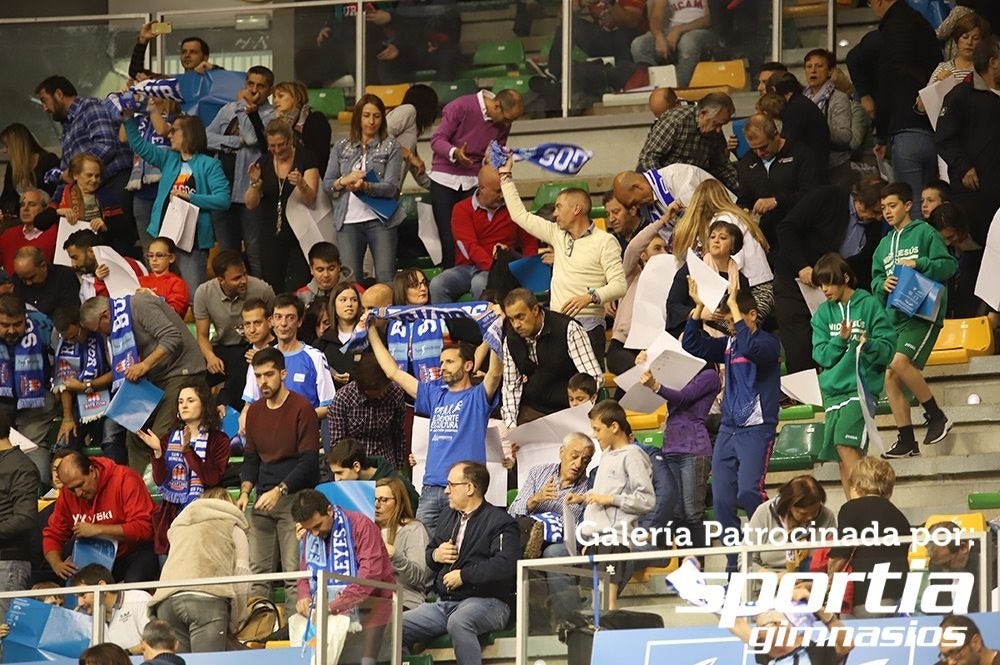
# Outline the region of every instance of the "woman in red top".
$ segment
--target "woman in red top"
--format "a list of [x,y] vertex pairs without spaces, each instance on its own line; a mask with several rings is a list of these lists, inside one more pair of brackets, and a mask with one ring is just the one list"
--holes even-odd
[[176,250],[175,243],[168,237],[157,237],[149,244],[146,254],[146,258],[150,273],[139,278],[140,286],[150,289],[165,300],[167,304],[184,320],[190,304],[190,292],[186,283],[175,270]]
[[169,548],[167,532],[176,515],[188,504],[201,496],[205,489],[213,487],[220,483],[228,462],[230,451],[229,437],[221,430],[219,416],[207,385],[202,380],[193,380],[181,388],[177,402],[178,417],[174,428],[162,439],[150,430],[139,430],[138,435],[150,449],[153,481],[159,486],[163,500],[153,520],[154,546],[157,554],[165,555]]

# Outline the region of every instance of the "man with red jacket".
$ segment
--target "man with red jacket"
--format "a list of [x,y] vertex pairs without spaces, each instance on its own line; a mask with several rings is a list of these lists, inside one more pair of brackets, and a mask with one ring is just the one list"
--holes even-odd
[[431,302],[437,304],[454,302],[464,293],[471,292],[474,300],[478,300],[484,289],[498,249],[509,250],[518,247],[522,256],[537,254],[538,240],[515,224],[505,206],[500,187],[499,173],[492,166],[484,165],[478,173],[478,188],[472,196],[457,203],[452,210],[451,225],[455,247],[455,266],[446,270],[434,278],[430,283]]
[[69,579],[79,568],[70,557],[64,558],[64,549],[75,538],[101,538],[118,541],[118,547],[112,571],[115,579],[124,582],[157,580],[159,568],[153,545],[152,519],[154,504],[142,478],[133,470],[102,457],[89,458],[78,451],[64,457],[59,466],[59,476],[63,484],[52,515],[43,531],[43,553],[53,571],[62,579]]

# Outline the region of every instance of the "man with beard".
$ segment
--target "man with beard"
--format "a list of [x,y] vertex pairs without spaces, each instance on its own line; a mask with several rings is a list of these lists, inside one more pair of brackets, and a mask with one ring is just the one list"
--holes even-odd
[[[82,229],[69,235],[63,245],[71,261],[71,267],[80,276],[82,284],[80,288],[81,302],[94,295],[108,297],[109,293],[106,285],[102,279],[108,275],[106,266],[98,264],[93,247],[104,245],[96,233],[89,229]],[[140,264],[127,256],[122,256],[128,263],[137,279],[145,274]]]
[[34,309],[28,311],[23,301],[13,294],[2,294],[0,298],[0,413],[6,414],[13,428],[39,446],[27,453],[37,468],[43,482],[48,484],[50,476],[48,438],[56,412],[57,401],[48,389],[52,376],[52,363],[49,346],[52,333],[52,323],[48,317]]
[[433,533],[441,512],[447,508],[448,497],[445,493],[449,469],[461,460],[473,460],[486,463],[485,437],[489,417],[497,402],[496,398],[502,375],[502,366],[499,356],[491,349],[489,368],[481,383],[474,385],[471,380],[474,364],[474,347],[466,342],[446,344],[440,355],[441,378],[433,381],[420,381],[400,368],[389,352],[379,334],[368,327],[368,341],[383,372],[415,400],[415,414],[429,418],[429,440],[425,471],[416,518]]
[[[276,551],[280,557],[280,569],[285,573],[299,570],[299,548],[290,494],[315,487],[319,477],[319,428],[313,405],[304,397],[288,390],[285,384],[285,356],[276,348],[264,348],[253,357],[252,364],[255,381],[262,398],[250,405],[246,413],[246,429],[244,464],[241,473],[241,492],[236,506],[242,511],[247,510],[251,491],[256,490],[256,499],[250,515],[250,552],[251,568],[254,575],[275,572],[278,562],[273,559]],[[286,598],[286,617],[296,612],[296,584],[290,581],[285,584]],[[251,596],[271,597],[268,583],[257,583],[251,590]]]

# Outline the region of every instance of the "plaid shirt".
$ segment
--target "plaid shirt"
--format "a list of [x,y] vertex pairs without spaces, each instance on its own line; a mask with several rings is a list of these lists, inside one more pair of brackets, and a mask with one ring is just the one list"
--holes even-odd
[[[514,518],[535,514],[550,512],[562,515],[564,499],[568,493],[582,494],[588,492],[588,478],[586,472],[582,472],[576,483],[568,487],[563,487],[560,480],[560,462],[535,465],[528,472],[523,485],[519,488],[517,496],[508,509],[508,513]],[[545,500],[540,503],[532,510],[528,511],[528,500],[540,491],[545,484],[551,479],[555,479],[557,488],[557,498],[553,500]],[[584,507],[581,503],[568,506],[576,515],[577,522],[581,521],[583,517]]]
[[721,131],[705,135],[699,132],[697,124],[697,106],[681,106],[664,113],[652,126],[639,156],[638,171],[659,169],[670,164],[681,163],[697,166],[707,171],[721,181],[732,191],[738,190],[738,180],[735,166],[730,160],[725,138]]
[[[505,339],[503,345],[503,373],[501,415],[506,426],[511,429],[516,427],[525,378],[517,367]],[[603,385],[604,373],[598,362],[588,335],[578,321],[570,321],[567,332],[567,351],[578,372],[593,375],[599,386]],[[537,364],[539,360],[537,354],[537,336],[525,339],[530,360]],[[544,319],[538,334],[544,330],[545,323]]]
[[328,441],[332,443],[344,438],[355,438],[362,446],[368,456],[383,456],[396,468],[401,468],[403,453],[403,417],[405,409],[403,390],[393,382],[383,397],[377,400],[368,399],[358,390],[357,383],[353,381],[337,391],[324,424]]
[[77,97],[68,109],[67,117],[62,123],[62,131],[60,139],[62,152],[61,169],[67,169],[71,159],[78,154],[89,153],[99,157],[103,164],[102,180],[106,181],[117,174],[132,169],[132,156],[127,145],[118,141],[118,131],[120,120],[113,117],[109,109],[102,101],[95,98]]

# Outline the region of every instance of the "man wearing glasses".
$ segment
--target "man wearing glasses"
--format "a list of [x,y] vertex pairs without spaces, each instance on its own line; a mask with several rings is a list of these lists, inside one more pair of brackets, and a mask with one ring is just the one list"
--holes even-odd
[[555,200],[554,223],[526,211],[512,177],[513,160],[511,159],[499,170],[504,201],[513,221],[529,233],[552,246],[554,259],[551,286],[550,309],[576,319],[588,333],[599,366],[603,366],[605,351],[605,305],[624,297],[627,287],[619,242],[613,236],[598,228],[590,218],[591,200],[588,192],[577,188],[564,189]]
[[964,642],[958,646],[942,646],[940,649],[938,665],[1000,665],[1000,651],[986,647],[978,627],[968,616],[956,615],[951,615],[944,618],[940,625],[943,630],[956,629],[964,630]]
[[443,512],[426,550],[427,565],[435,576],[434,588],[439,598],[436,603],[427,603],[403,613],[403,645],[412,652],[419,652],[420,646],[441,635],[449,634],[454,645],[456,661],[462,665],[481,665],[483,656],[477,635],[505,628],[511,615],[520,545],[517,523],[503,509],[487,503],[484,498],[491,478],[484,464],[472,460],[455,463],[448,471],[445,491],[450,509]]

